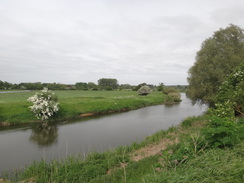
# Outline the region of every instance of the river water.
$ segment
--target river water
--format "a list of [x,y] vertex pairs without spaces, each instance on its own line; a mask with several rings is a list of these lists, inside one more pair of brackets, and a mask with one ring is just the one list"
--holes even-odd
[[72,154],[85,154],[94,151],[103,151],[114,148],[119,146],[128,145],[134,142],[139,142],[147,136],[151,135],[156,132],[163,129],[165,130],[172,126],[179,124],[184,118],[191,116],[197,116],[202,114],[206,110],[206,106],[192,105],[190,100],[182,93],[182,102],[174,105],[160,105],[147,107],[127,112],[113,114],[81,119],[81,120],[74,122],[54,124],[50,126],[39,126],[35,125],[26,127],[11,129],[0,130],[0,175],[6,171],[11,171],[18,168],[22,168],[32,162],[33,160],[37,161],[44,159],[48,161],[52,159],[61,159]]

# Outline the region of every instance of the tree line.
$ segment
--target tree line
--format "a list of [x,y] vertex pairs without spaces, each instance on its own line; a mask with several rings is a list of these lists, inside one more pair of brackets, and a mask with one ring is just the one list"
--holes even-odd
[[[161,83],[158,86],[144,83],[137,85],[123,84],[119,84],[117,79],[111,78],[102,78],[100,79],[99,79],[97,84],[93,82],[78,82],[74,84],[70,84],[52,83],[47,83],[35,82],[31,83],[31,82],[26,83],[14,84],[4,81],[0,81],[0,89],[3,90],[42,90],[43,88],[47,88],[51,90],[109,90],[129,90],[138,91],[141,87],[146,85],[150,87],[153,91],[154,90],[162,91],[165,84]],[[174,87],[180,91],[184,91],[187,87],[186,85],[176,85],[170,87]]]

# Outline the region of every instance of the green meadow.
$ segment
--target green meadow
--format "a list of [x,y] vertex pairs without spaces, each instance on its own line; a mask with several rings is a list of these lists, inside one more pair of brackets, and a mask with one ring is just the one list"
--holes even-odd
[[[164,100],[162,92],[153,92],[146,96],[140,96],[137,92],[124,90],[118,91],[93,91],[71,90],[60,90],[56,91],[52,91],[57,95],[60,109],[49,121],[54,121],[69,120],[79,118],[81,114],[91,113],[98,114],[131,110],[147,106],[152,105],[162,104]],[[38,121],[37,119],[28,107],[33,104],[27,101],[29,97],[34,95],[38,91],[32,91],[30,92],[6,93],[0,93],[0,122],[6,125],[13,124],[26,123],[30,123]]]

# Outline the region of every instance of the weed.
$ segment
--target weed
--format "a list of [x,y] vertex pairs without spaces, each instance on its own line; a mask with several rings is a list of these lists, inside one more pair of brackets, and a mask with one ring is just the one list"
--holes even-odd
[[231,119],[216,117],[218,116],[212,116],[210,119],[210,120],[207,127],[202,130],[202,132],[209,144],[209,147],[221,147],[219,148],[228,147],[232,147],[239,142],[240,142],[240,138],[238,130],[239,130],[242,128],[238,129],[238,125],[237,123],[230,120]]

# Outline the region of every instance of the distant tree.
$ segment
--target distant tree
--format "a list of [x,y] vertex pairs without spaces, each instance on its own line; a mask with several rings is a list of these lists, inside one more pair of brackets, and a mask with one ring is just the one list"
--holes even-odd
[[231,74],[234,68],[244,62],[244,30],[235,25],[232,24],[225,29],[221,29],[214,33],[212,37],[204,41],[201,47],[200,51],[197,52],[195,64],[192,66],[188,72],[189,74],[188,79],[189,85],[187,93],[194,103],[198,102],[206,104],[210,106],[214,106],[214,101],[220,85],[221,85],[227,75]]
[[53,82],[55,83],[46,83],[42,85],[45,87],[46,87],[51,90],[65,90],[66,89],[66,85],[64,84],[57,83]]
[[142,83],[137,86],[133,88],[133,91],[138,91],[142,86],[146,86],[148,84],[144,83]]
[[149,86],[145,85],[143,86],[138,90],[138,94],[141,95],[146,95],[150,94],[152,90],[151,89]]
[[110,90],[117,89],[119,85],[117,79],[107,78],[103,78],[98,80],[98,84],[101,89],[105,89]]
[[158,91],[163,91],[164,87],[164,84],[162,83],[160,83],[158,87],[157,86]]
[[79,90],[88,90],[88,84],[84,82],[77,82],[75,85],[76,89]]
[[0,89],[5,89],[4,84],[4,82],[0,80]]
[[4,82],[5,88],[7,89],[11,89],[12,88],[12,84],[8,82]]
[[24,88],[28,90],[39,90],[43,89],[43,86],[41,82],[36,82],[34,83],[20,83],[21,88]]
[[94,83],[92,82],[88,82],[87,86],[89,90],[98,90],[98,86]]
[[134,87],[129,84],[121,84],[119,87],[120,90],[127,89],[132,89]]
[[174,87],[164,87],[163,89],[163,93],[168,95],[170,93],[179,93],[179,91]]

